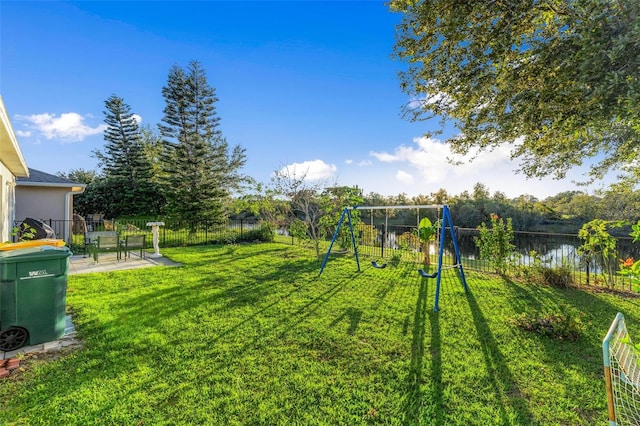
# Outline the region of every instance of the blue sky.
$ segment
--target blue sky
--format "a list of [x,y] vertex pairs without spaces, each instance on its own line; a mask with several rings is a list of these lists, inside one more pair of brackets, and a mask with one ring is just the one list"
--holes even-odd
[[578,169],[563,181],[528,179],[514,172],[518,164],[510,161],[507,147],[463,165],[454,166],[447,162],[448,148],[442,141],[421,137],[426,131],[438,129],[438,121],[412,123],[401,117],[401,106],[411,100],[400,90],[397,73],[404,65],[393,60],[394,27],[401,18],[376,1],[299,1],[291,2],[205,1],[187,2],[121,1],[44,2],[0,1],[0,89],[28,166],[50,173],[97,168],[91,152],[104,146],[102,135],[104,101],[112,94],[122,97],[142,119],[142,124],[156,125],[161,120],[164,101],[160,93],[172,65],[186,66],[191,59],[200,61],[220,101],[216,104],[222,131],[230,144],[245,147],[248,161],[243,171],[258,181],[267,182],[274,171],[286,167],[343,185],[359,185],[366,193],[427,195],[443,188],[453,195],[472,188],[476,182],[483,182],[491,192],[501,191],[511,197],[529,193],[539,198],[578,188],[571,181],[582,178]]

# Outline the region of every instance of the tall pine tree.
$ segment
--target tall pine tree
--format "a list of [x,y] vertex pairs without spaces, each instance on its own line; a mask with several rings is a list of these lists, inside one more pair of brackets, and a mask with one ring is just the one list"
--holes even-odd
[[245,163],[245,150],[239,146],[235,146],[231,151],[219,128],[220,119],[217,115],[215,105],[218,100],[213,89],[207,82],[206,75],[199,62],[191,61],[185,70],[175,65],[170,69],[167,85],[161,90],[166,103],[162,123],[158,125],[160,133],[166,146],[163,164],[163,175],[168,203],[167,211],[177,219],[188,221],[194,224],[198,221],[221,223],[225,221],[227,216],[226,207],[231,197],[233,190],[238,188],[246,178],[238,172]]
[[104,133],[105,144],[104,152],[95,152],[102,164],[104,176],[104,186],[103,190],[110,200],[106,214],[111,217],[131,215],[158,215],[163,204],[158,185],[153,183],[152,164],[146,154],[138,122],[136,118],[122,98],[112,94],[105,102],[105,122],[107,127]]

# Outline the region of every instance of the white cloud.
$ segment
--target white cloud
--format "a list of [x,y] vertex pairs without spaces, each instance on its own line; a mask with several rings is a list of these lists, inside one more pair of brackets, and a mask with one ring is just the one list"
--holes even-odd
[[[401,145],[396,147],[393,152],[370,152],[370,156],[383,163],[398,163],[403,168],[394,170],[394,181],[403,185],[403,191],[421,193],[429,193],[429,187],[433,191],[443,187],[453,194],[473,187],[474,182],[483,182],[489,184],[501,183],[493,190],[503,190],[520,179],[514,179],[516,165],[510,158],[510,147],[506,144],[501,145],[491,152],[480,152],[472,162],[473,154],[462,156],[453,154],[448,144],[437,139],[424,137],[417,137],[413,139],[414,146]],[[384,166],[381,164],[375,167],[379,175],[384,174]],[[461,162],[453,165],[448,158]],[[391,181],[388,177],[386,183]]]
[[[584,167],[572,170],[567,174],[567,178],[559,181],[551,178],[538,179],[534,178],[529,179],[515,171],[519,168],[518,160],[512,160],[510,155],[512,148],[522,141],[515,140],[513,144],[501,144],[490,152],[480,152],[475,156],[471,154],[463,156],[452,153],[449,145],[437,139],[424,137],[415,137],[412,144],[396,146],[392,151],[370,152],[370,159],[374,162],[373,166],[345,176],[347,180],[342,184],[359,184],[365,192],[374,192],[389,195],[394,195],[402,192],[410,195],[429,194],[443,188],[451,195],[473,190],[473,185],[478,182],[485,184],[491,192],[500,191],[512,197],[524,194],[533,195],[541,199],[566,190],[588,190],[599,187],[595,185],[590,188],[578,188],[574,182],[584,178]],[[450,158],[460,164],[453,164],[447,160]]]
[[142,122],[142,118],[141,116],[137,114],[133,114],[133,117],[136,121],[139,126]]
[[[464,156],[454,155],[447,144],[439,140],[432,138],[420,137],[412,139],[416,146],[408,146],[402,145],[396,148],[393,154],[385,152],[371,152],[370,155],[382,162],[398,162],[407,163],[421,175],[425,183],[443,182],[447,177],[480,175],[484,172],[507,171],[512,173],[514,166],[510,159],[510,147],[506,144],[501,145],[491,152],[483,152],[478,154],[472,162],[473,154]],[[450,157],[462,164],[452,164],[448,161]]]
[[371,150],[370,155],[382,162],[391,162],[398,161],[401,159],[400,158],[394,155],[384,152],[379,153],[377,152],[372,151]]
[[22,137],[30,137],[32,134],[33,133],[29,131],[17,130],[15,131],[16,135]]
[[47,139],[58,139],[62,142],[76,142],[84,140],[86,137],[102,133],[108,127],[104,124],[92,127],[84,123],[85,117],[74,112],[60,114],[60,115],[45,113],[26,116],[22,115],[16,115],[16,120],[27,121],[30,129],[39,133]]
[[402,170],[398,170],[396,174],[396,179],[402,183],[407,184],[411,184],[415,181],[412,175]]
[[353,163],[353,160],[349,159],[348,159],[344,161],[346,162],[345,163],[349,165]]
[[372,161],[368,160],[363,160],[358,163],[358,166],[363,167],[371,166],[373,164]]
[[337,170],[336,166],[332,164],[328,164],[321,160],[314,160],[310,161],[305,161],[301,163],[294,163],[287,165],[281,169],[281,172],[287,173],[293,177],[300,177],[304,176],[306,181],[307,180],[311,181],[324,179],[332,177]]

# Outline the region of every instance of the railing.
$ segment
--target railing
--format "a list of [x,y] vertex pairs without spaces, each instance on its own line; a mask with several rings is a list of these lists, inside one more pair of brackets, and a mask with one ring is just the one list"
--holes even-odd
[[[515,254],[510,260],[510,274],[514,274],[526,268],[536,267],[550,269],[561,269],[570,275],[572,282],[579,284],[593,284],[624,289],[633,289],[630,280],[617,274],[620,264],[619,259],[640,258],[640,244],[634,244],[631,238],[617,237],[617,255],[608,259],[597,256],[587,259],[579,254],[578,248],[582,243],[577,235],[549,233],[514,231]],[[417,235],[417,227],[390,225],[362,225],[355,230],[359,256],[373,260],[393,260],[423,263],[425,259],[424,248]],[[474,241],[480,233],[476,228],[454,228],[464,268],[485,272],[495,272],[488,261],[480,258],[480,252]],[[444,264],[454,264],[454,251],[450,236],[450,230],[446,229]],[[432,264],[437,264],[438,243],[434,241],[429,246],[429,259]],[[349,251],[351,243],[349,238],[343,238],[343,248]],[[337,243],[332,250],[340,251],[340,238]]]
[[[159,234],[159,246],[164,247],[238,242],[243,241],[265,240],[269,237],[264,233],[271,233],[271,228],[263,226],[254,220],[240,219],[229,221],[223,224],[218,224],[203,222],[184,222],[164,220],[165,226],[160,227]],[[116,230],[120,236],[139,234],[148,234],[147,241],[152,241],[151,227],[146,226],[147,220],[128,220],[110,219],[66,221],[68,220],[40,219],[54,230],[57,238],[65,240],[72,250],[83,250],[84,244],[84,233],[90,231]],[[65,238],[65,233],[71,234]]]
[[[536,266],[548,268],[563,268],[569,272],[574,283],[583,284],[589,279],[589,283],[624,289],[631,289],[630,281],[616,274],[619,264],[619,259],[640,258],[640,244],[633,244],[631,238],[617,237],[617,254],[615,258],[607,259],[598,258],[590,259],[588,275],[586,259],[577,252],[581,242],[577,235],[515,231],[514,235],[515,255],[512,261],[512,274],[517,268]],[[159,231],[159,245],[163,247],[209,244],[225,244],[243,241],[269,241],[274,232],[272,228],[248,219],[230,220],[222,225],[203,222],[181,222],[162,219],[166,223]],[[397,260],[422,263],[425,257],[415,226],[379,225],[361,225],[355,232],[360,256],[373,260]],[[84,231],[117,230],[121,235],[148,234],[147,241],[152,241],[151,228],[146,226],[147,220],[95,220],[69,221],[48,219],[43,221],[55,231],[57,237],[65,240],[73,251],[84,250]],[[455,227],[455,231],[464,267],[483,272],[494,272],[487,260],[480,258],[475,239],[479,233],[477,229]],[[444,264],[453,264],[453,247],[447,229]],[[429,250],[431,263],[437,262],[438,242],[432,242]],[[297,239],[279,234],[277,240],[290,244],[298,244]],[[350,250],[351,241],[349,236],[343,242],[343,249]],[[341,250],[339,237],[333,250]],[[64,238],[65,230],[69,230],[72,238]],[[328,249],[328,240],[322,243],[324,251]]]

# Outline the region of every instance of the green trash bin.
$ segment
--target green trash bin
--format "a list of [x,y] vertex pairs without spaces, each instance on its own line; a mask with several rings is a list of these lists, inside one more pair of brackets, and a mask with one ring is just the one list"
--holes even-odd
[[56,340],[64,335],[66,323],[66,293],[69,258],[72,254],[68,247],[41,246],[0,252],[0,351],[13,351],[27,344],[32,345]]

